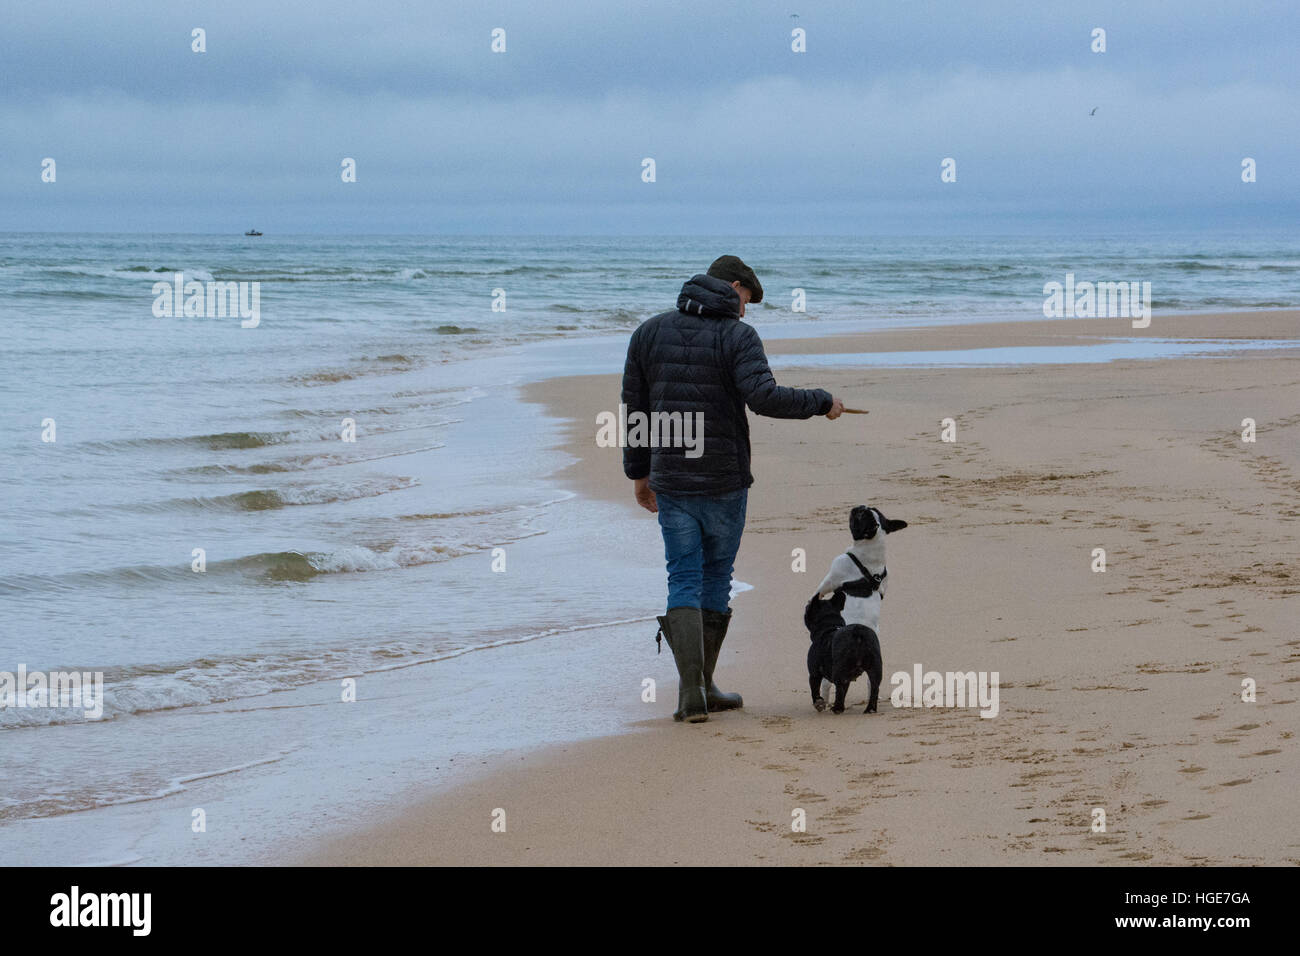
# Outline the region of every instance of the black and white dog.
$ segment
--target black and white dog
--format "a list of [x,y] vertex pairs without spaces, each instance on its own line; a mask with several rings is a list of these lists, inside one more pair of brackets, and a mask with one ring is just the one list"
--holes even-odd
[[836,714],[843,712],[846,693],[851,682],[864,673],[869,676],[871,687],[870,697],[865,713],[876,713],[879,688],[884,673],[878,637],[874,630],[860,624],[846,624],[842,614],[846,598],[844,591],[838,591],[825,601],[814,595],[805,607],[804,620],[810,634],[811,643],[807,657],[809,684],[814,706],[819,712],[825,709],[826,701],[822,688],[823,680],[833,685],[836,692],[832,710]]
[[[880,612],[887,583],[887,570],[885,560],[885,540],[887,535],[907,527],[907,521],[889,519],[874,507],[861,505],[852,509],[849,522],[853,544],[849,551],[835,558],[814,599],[836,595],[842,608],[843,624],[847,626],[859,625],[870,632],[869,642],[876,646],[875,659],[878,667],[880,661],[878,638]],[[828,671],[821,676],[824,682],[819,689],[813,686],[814,703],[821,711],[831,684],[838,684]],[[867,712],[875,712],[879,676],[873,680],[872,696]],[[837,712],[842,709],[842,696],[837,685]],[[806,609],[805,620],[806,624],[811,606]],[[810,676],[813,659],[810,653]],[[864,672],[859,669],[854,677]]]

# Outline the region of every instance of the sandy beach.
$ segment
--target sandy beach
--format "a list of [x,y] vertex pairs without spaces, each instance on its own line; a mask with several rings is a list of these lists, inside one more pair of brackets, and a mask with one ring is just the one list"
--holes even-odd
[[[1089,364],[962,368],[785,368],[780,384],[825,387],[870,415],[794,422],[751,417],[756,481],[734,578],[754,587],[733,599],[735,618],[717,673],[720,686],[744,693],[745,708],[696,725],[673,724],[677,677],[669,654],[655,655],[652,623],[643,627],[644,675],[657,681],[657,699],[615,736],[509,754],[473,781],[370,821],[304,855],[304,862],[329,864],[1294,865],[1300,862],[1300,838],[1284,825],[1293,815],[1300,705],[1300,374],[1295,352],[1270,349],[1234,355]],[[889,540],[889,590],[880,630],[885,676],[879,714],[865,715],[866,679],[853,684],[845,714],[815,713],[808,696],[802,609],[833,557],[848,547],[848,510],[864,502],[911,524]],[[767,343],[771,355],[1079,344],[1132,337],[1294,339],[1300,330],[1297,311],[1156,318],[1144,331],[1121,319],[934,327]],[[655,517],[635,507],[618,450],[594,446],[595,415],[618,404],[618,374],[551,379],[525,389],[525,398],[570,423],[566,447],[576,461],[555,477],[587,499],[623,502],[606,534],[644,552],[644,590],[626,595],[627,619],[662,612],[665,574]],[[897,708],[888,701],[891,674],[923,670],[998,672],[998,715],[983,719],[975,708]],[[550,689],[584,710],[641,698],[641,682],[611,683],[596,652],[569,669],[574,680]],[[1242,421],[1256,421],[1256,442],[1242,442]],[[1241,700],[1247,677],[1258,685],[1255,703]],[[807,571],[791,569],[795,548],[807,553]],[[955,422],[955,442],[941,441],[942,420]],[[484,706],[529,707],[495,694]],[[1105,548],[1106,571],[1093,571],[1096,548]],[[497,809],[505,810],[506,832],[491,827]],[[1105,832],[1094,832],[1095,808],[1105,811]],[[806,832],[791,829],[798,810],[806,813]],[[593,587],[600,569],[575,569]]]

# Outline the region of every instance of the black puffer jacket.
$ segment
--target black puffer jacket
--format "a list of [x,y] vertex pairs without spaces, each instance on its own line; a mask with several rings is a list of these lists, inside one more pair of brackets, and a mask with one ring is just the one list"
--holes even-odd
[[825,390],[777,386],[756,329],[739,320],[740,304],[738,293],[727,282],[701,273],[684,284],[675,310],[649,318],[632,333],[622,383],[622,401],[632,422],[632,413],[703,413],[704,439],[701,456],[692,458],[683,447],[624,447],[624,472],[631,480],[649,476],[652,491],[672,495],[716,495],[749,487],[753,481],[746,405],[757,414],[779,418],[804,419],[829,412],[833,397]]

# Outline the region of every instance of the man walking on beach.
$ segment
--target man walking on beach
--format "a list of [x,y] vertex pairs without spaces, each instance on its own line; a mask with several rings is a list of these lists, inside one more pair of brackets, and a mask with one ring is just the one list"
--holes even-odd
[[753,271],[736,256],[724,255],[684,284],[675,309],[645,320],[630,337],[621,394],[629,422],[636,412],[658,423],[673,415],[684,421],[703,421],[703,444],[660,441],[624,445],[624,472],[635,484],[636,502],[659,517],[668,572],[667,615],[659,617],[660,631],[672,650],[679,675],[679,698],[674,720],[706,721],[709,712],[742,707],[741,695],[721,692],[713,682],[714,670],[731,617],[729,605],[732,572],[745,521],[748,487],[753,483],[746,405],[759,415],[803,420],[821,414],[832,420],[840,416],[844,405],[825,390],[777,386],[758,334],[743,318],[746,304],[762,302],[763,290]]

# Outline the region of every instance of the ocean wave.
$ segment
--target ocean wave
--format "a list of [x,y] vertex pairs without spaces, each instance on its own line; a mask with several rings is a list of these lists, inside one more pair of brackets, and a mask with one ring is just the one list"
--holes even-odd
[[237,512],[256,512],[298,506],[330,504],[375,497],[417,485],[417,480],[410,477],[397,477],[385,479],[375,479],[344,487],[314,486],[290,486],[279,489],[259,489],[218,496],[194,496],[121,506],[121,510],[142,513],[162,513],[191,510]]
[[[170,285],[174,280],[174,275],[178,273],[183,274],[185,282],[192,281],[208,282],[215,281],[215,277],[210,271],[200,268],[172,267],[160,267],[138,271],[132,268],[110,270],[102,275],[108,277],[138,281],[143,277],[148,277],[155,281],[167,281]],[[245,277],[241,275],[225,277],[231,280]]]
[[[553,303],[544,307],[544,311],[561,313],[567,315],[582,315],[588,317],[588,328],[602,328],[610,325],[621,326],[640,323],[642,319],[653,313],[623,308],[584,308],[565,303]],[[575,326],[560,326],[556,328],[578,328]]]
[[[306,582],[325,574],[370,572],[420,566],[482,550],[491,545],[482,541],[448,541],[441,543],[408,544],[374,548],[359,544],[347,545],[329,552],[291,550],[251,554],[231,559],[207,562],[205,572],[195,572],[188,563],[173,565],[139,565],[48,574],[21,574],[0,578],[0,594],[25,594],[62,593],[89,587],[113,589],[167,585],[196,581],[199,577],[208,580],[239,576],[256,583]],[[516,534],[506,536],[516,539],[538,533],[521,529]]]
[[126,448],[178,447],[200,447],[212,450],[237,450],[259,448],[293,441],[296,433],[285,431],[275,432],[236,431],[187,436],[112,439],[80,443],[78,447],[83,450],[100,451],[114,451]]
[[[420,513],[373,519],[366,524],[374,538],[370,543],[351,543],[329,551],[293,550],[254,553],[224,560],[208,560],[204,572],[194,571],[186,556],[175,564],[122,566],[53,573],[22,574],[0,577],[0,595],[41,595],[66,593],[87,588],[118,590],[163,586],[179,589],[192,584],[208,589],[221,582],[271,585],[308,582],[321,575],[379,572],[416,567],[452,559],[545,533],[532,525],[543,509],[571,499],[575,493],[565,492],[557,496],[492,508],[474,508],[435,513]],[[381,494],[413,479],[388,478],[371,487],[375,493]],[[414,521],[438,523],[411,530]],[[307,490],[303,496],[308,499],[323,493]],[[257,510],[250,500],[244,510]]]
[[377,455],[364,455],[350,456],[328,453],[324,454],[295,456],[273,461],[248,464],[208,464],[166,470],[166,474],[178,476],[203,478],[240,476],[303,472],[375,461],[432,451],[444,447],[446,443],[433,443]]
[[7,296],[18,298],[47,299],[53,298],[64,299],[93,300],[127,300],[139,298],[139,293],[127,291],[96,290],[79,288],[55,290],[51,289],[38,289],[18,290],[6,293]]
[[85,268],[66,264],[38,269],[36,274],[45,279],[52,278],[80,279],[91,278],[115,278],[137,282],[150,277],[157,279],[163,276],[170,277],[179,272],[184,274],[186,280],[213,281],[215,277],[208,271],[201,268],[133,266],[101,268]]
[[646,315],[642,312],[620,308],[602,311],[598,317],[604,322],[621,326],[639,324]]
[[346,546],[330,552],[308,552],[290,551],[262,553],[208,565],[208,573],[236,572],[267,582],[306,582],[320,575],[331,574],[376,572],[423,565],[459,556],[485,547],[467,547],[448,544],[429,544],[396,546],[387,550],[375,549],[358,544]]
[[[250,268],[248,264],[241,264],[238,270],[238,279],[269,284],[278,283],[292,284],[297,283],[422,283],[428,280],[492,279],[499,276],[538,275],[550,279],[562,279],[582,270],[553,265],[539,266],[519,266],[503,269],[443,269],[427,266],[377,266],[369,269],[352,266],[336,268],[319,267],[296,270],[291,266]],[[45,274],[87,275],[138,280],[143,277],[164,277],[181,271],[189,279],[212,281],[213,275],[204,269],[195,269],[131,265],[112,269],[86,270],[65,267],[55,270],[45,270]]]
[[290,376],[285,380],[291,384],[314,386],[349,381],[367,376],[400,373],[411,371],[421,366],[426,360],[422,358],[412,357],[400,354],[358,358],[353,365],[345,367],[334,367],[305,372]]
[[328,553],[307,553],[296,551],[268,552],[208,563],[204,572],[195,572],[190,565],[144,565],[51,574],[23,574],[0,578],[0,594],[26,595],[70,592],[88,587],[114,589],[138,587],[172,586],[201,577],[207,579],[238,575],[263,583],[306,582],[321,574],[351,571],[379,570],[428,562],[448,553],[448,549],[432,545],[419,550],[422,561],[409,557],[404,565],[397,555],[385,555],[359,545]]
[[[102,807],[122,805],[160,799],[185,791],[190,783],[218,776],[222,776],[277,762],[300,748],[301,743],[293,743],[278,750],[275,754],[234,765],[172,778],[166,785],[140,791],[129,784],[108,785],[92,776],[89,781],[30,799],[0,796],[0,822],[9,820],[39,818]],[[114,860],[102,860],[78,865],[101,867],[130,865],[142,859],[138,854]],[[0,730],[6,725],[0,711]]]
[[1233,264],[1192,259],[1187,259],[1166,263],[1165,267],[1174,269],[1181,272],[1218,271],[1237,271],[1243,267]]
[[25,595],[68,592],[86,587],[102,587],[113,588],[139,586],[151,586],[184,580],[186,576],[193,573],[188,567],[145,565],[104,569],[93,569],[53,574],[23,574],[0,577],[0,594]]
[[[651,616],[561,626],[476,644],[393,641],[370,647],[313,648],[298,653],[266,654],[253,659],[215,656],[192,660],[102,668],[104,697],[102,720],[256,698],[317,682],[370,673],[380,673],[449,660],[469,654],[576,632],[653,620]],[[0,730],[88,722],[82,710],[71,708],[0,708]],[[47,813],[29,807],[26,816],[38,816],[67,811],[52,806]],[[0,819],[15,815],[12,807],[0,812]]]
[[[109,453],[125,449],[178,448],[201,448],[214,451],[247,450],[285,445],[339,440],[340,432],[332,426],[328,428],[266,431],[236,431],[185,436],[122,438],[83,442],[76,445],[80,450]],[[375,435],[437,427],[455,423],[457,419],[444,418],[407,425],[366,426],[366,433]],[[295,417],[327,418],[323,412],[302,413],[290,412]],[[343,412],[333,421],[341,421],[343,417],[355,417],[358,412]],[[444,407],[458,403],[449,402],[435,407]],[[382,408],[365,413],[383,412]],[[267,470],[293,470],[273,468]]]

